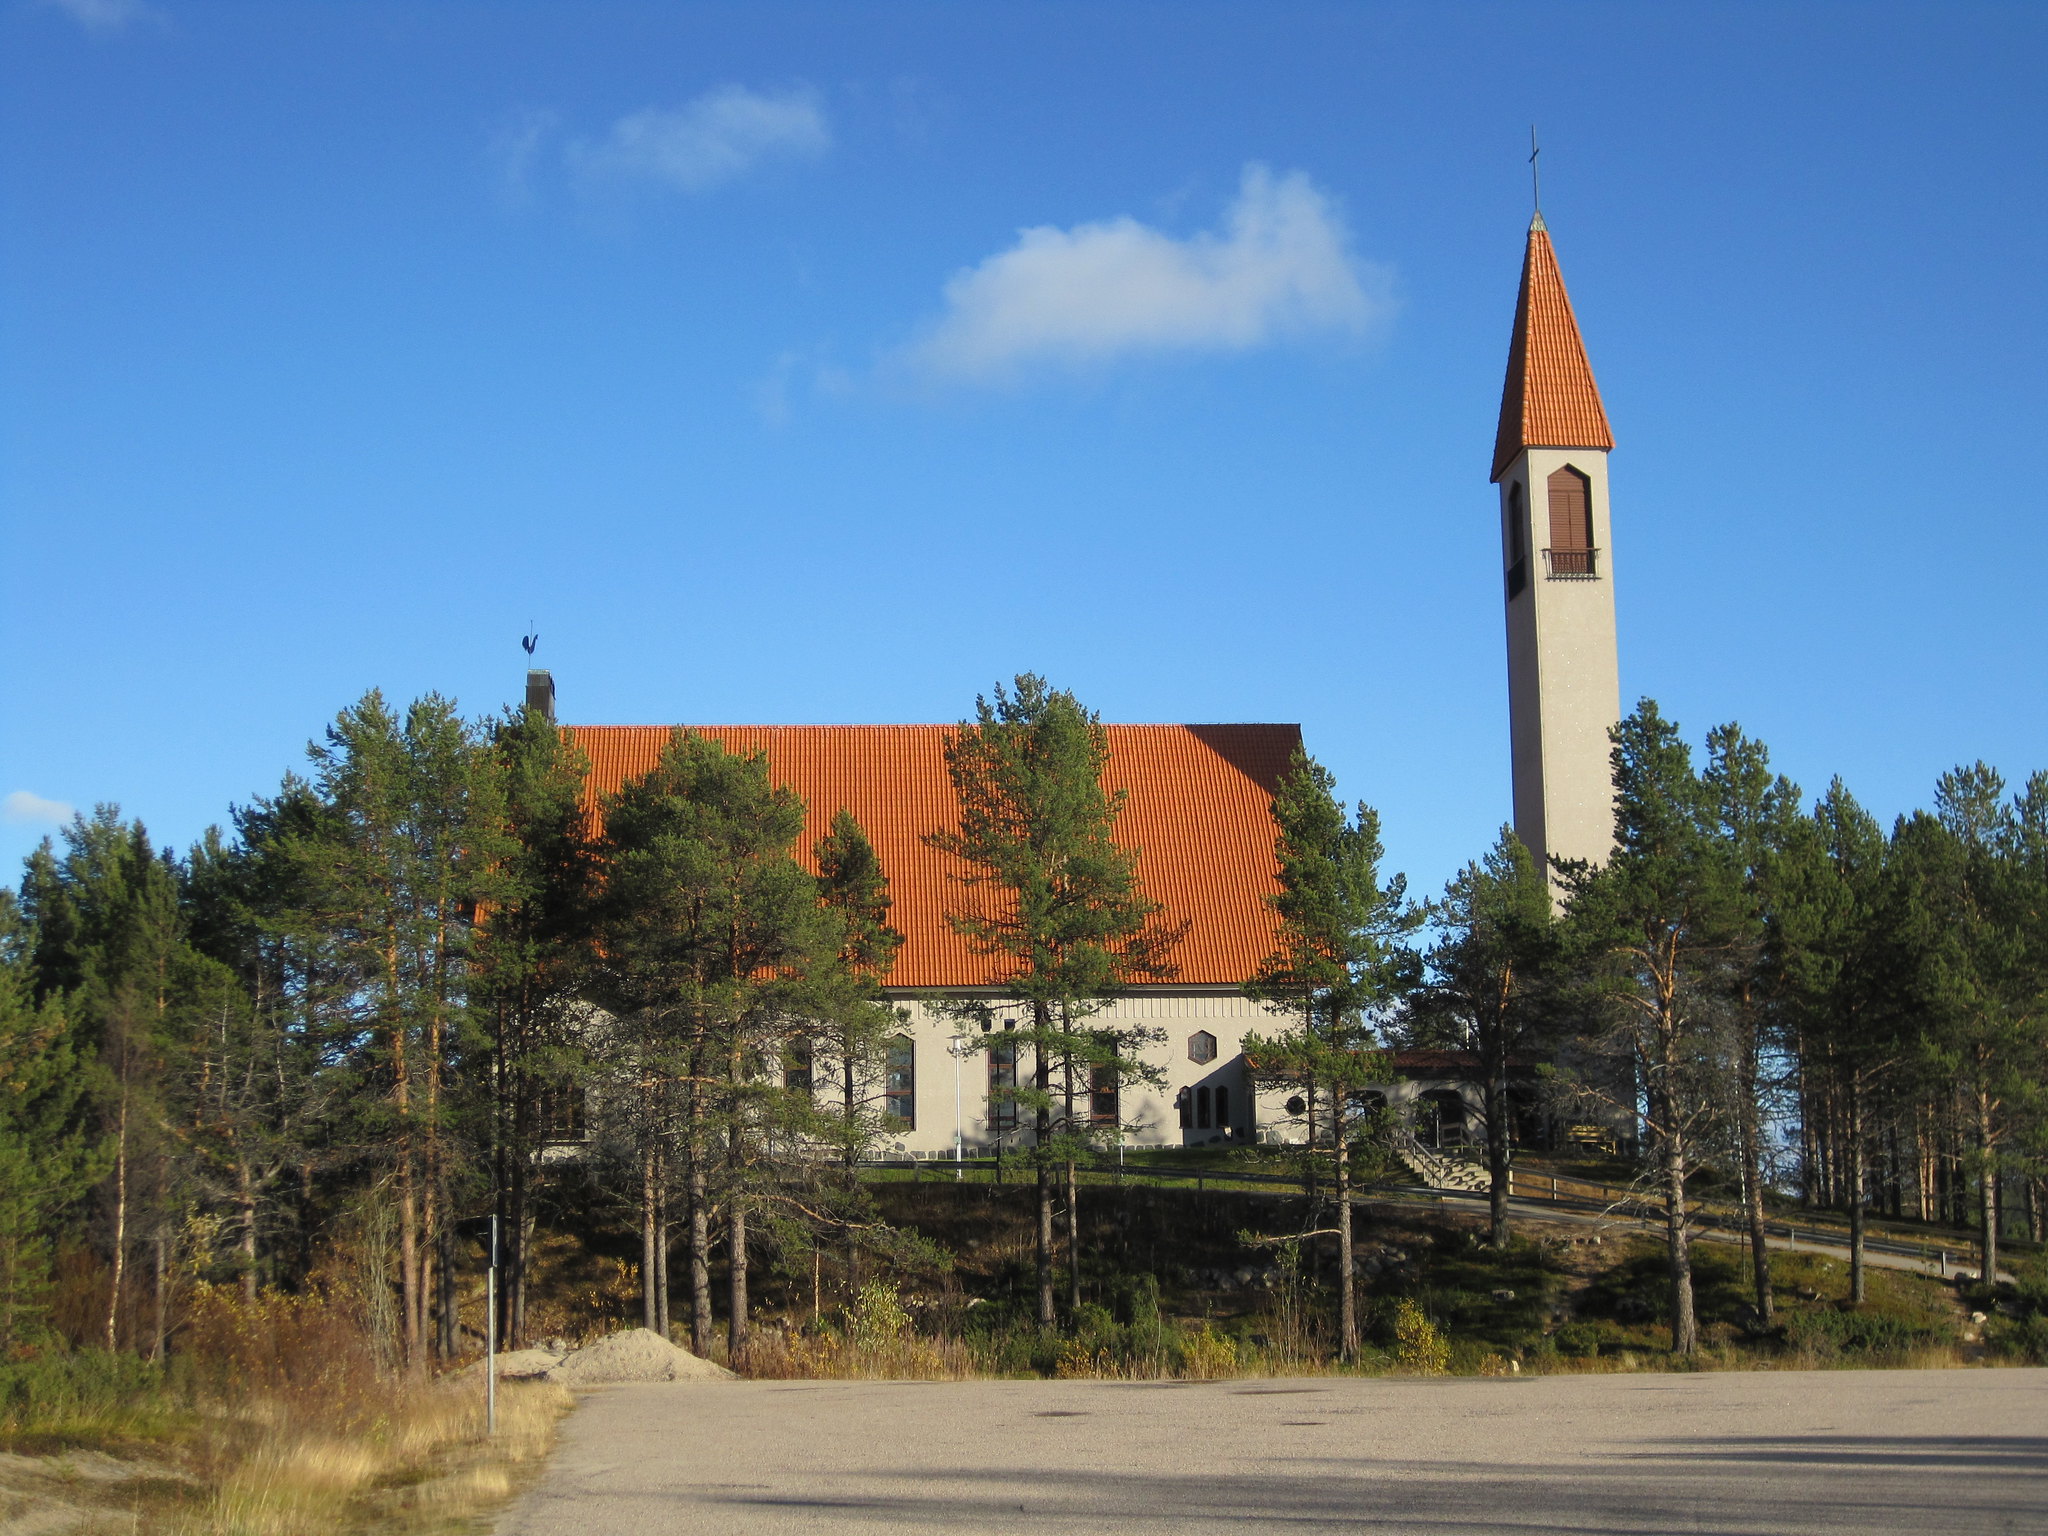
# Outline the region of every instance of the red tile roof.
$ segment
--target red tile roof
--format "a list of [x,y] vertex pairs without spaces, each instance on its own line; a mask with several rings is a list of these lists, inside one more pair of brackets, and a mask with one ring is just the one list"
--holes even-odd
[[[1139,880],[1170,922],[1188,921],[1190,929],[1172,954],[1178,984],[1238,984],[1273,945],[1274,915],[1262,898],[1277,890],[1270,797],[1300,740],[1298,725],[1232,725],[1110,725],[1107,786],[1130,792],[1116,832],[1119,844],[1139,850]],[[941,753],[954,727],[933,725],[842,725],[834,726],[694,726],[735,752],[767,752],[773,778],[796,789],[809,808],[800,851],[806,863],[837,809],[851,810],[874,843],[891,881],[894,923],[906,936],[888,983],[893,987],[942,988],[988,985],[995,980],[989,960],[974,955],[944,919],[962,889],[947,874],[961,866],[925,846],[922,834],[957,824],[957,802]],[[654,767],[671,731],[659,726],[569,726],[567,731],[590,759],[589,804]]]
[[1613,438],[1547,229],[1538,215],[1529,231],[1498,427],[1491,479],[1498,481],[1521,450],[1532,447],[1612,450]]

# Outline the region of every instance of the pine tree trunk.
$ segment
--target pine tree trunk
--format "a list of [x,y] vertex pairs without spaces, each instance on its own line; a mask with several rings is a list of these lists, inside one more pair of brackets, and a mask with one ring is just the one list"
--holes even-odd
[[238,1236],[237,1249],[239,1266],[241,1270],[241,1288],[245,1302],[254,1302],[257,1294],[257,1237],[258,1209],[254,1191],[253,1171],[245,1158],[237,1161],[236,1201]]
[[668,1158],[662,1155],[658,1160],[656,1182],[656,1245],[655,1249],[656,1291],[656,1332],[666,1339],[671,1337],[671,1294],[669,1268],[670,1238]]
[[1848,1087],[1847,1181],[1849,1190],[1850,1264],[1850,1303],[1859,1305],[1866,1300],[1866,1247],[1867,1203],[1864,1116],[1861,1084],[1852,1079]]
[[686,1153],[688,1251],[691,1291],[691,1350],[700,1357],[710,1357],[713,1325],[712,1290],[709,1263],[708,1201],[704,1165],[705,1151],[702,1124],[702,1096],[694,1080],[688,1090],[688,1135]]
[[[1081,1255],[1077,1173],[1075,1159],[1069,1154],[1063,1164],[1068,1256],[1068,1310],[1070,1318],[1077,1316],[1081,1303]],[[1064,1068],[1065,1127],[1070,1146],[1076,1129],[1074,1064],[1069,1057]]]
[[[1041,1331],[1049,1333],[1058,1327],[1053,1268],[1054,1233],[1052,1171],[1045,1152],[1051,1137],[1050,1087],[1050,1061],[1043,1043],[1034,1046],[1035,1067],[1034,1072],[1038,1103],[1035,1114],[1035,1141],[1033,1160],[1036,1178],[1038,1323]],[[1034,1022],[1040,1032],[1040,1041],[1050,1022],[1044,1004],[1033,1003]]]
[[728,1257],[730,1286],[728,1328],[728,1364],[737,1371],[743,1363],[749,1338],[747,1248],[747,1221],[745,1209],[735,1194],[729,1221],[729,1244]]
[[1673,1127],[1665,1138],[1664,1167],[1667,1207],[1667,1240],[1669,1256],[1672,1348],[1676,1354],[1691,1355],[1698,1348],[1686,1205],[1685,1145],[1682,1133]]
[[1078,1314],[1081,1303],[1081,1244],[1078,1205],[1078,1184],[1076,1163],[1070,1156],[1064,1163],[1064,1175],[1066,1208],[1066,1235],[1069,1260],[1068,1273],[1068,1307],[1070,1317]]
[[744,1135],[737,1093],[745,1078],[745,1064],[736,1039],[731,1046],[727,1067],[727,1080],[735,1097],[729,1104],[731,1119],[727,1133],[727,1170],[729,1185],[728,1261],[729,1273],[728,1363],[737,1370],[743,1361],[749,1337],[749,1307],[747,1253],[747,1211],[745,1195]]
[[1337,1260],[1339,1303],[1339,1351],[1341,1359],[1348,1362],[1357,1358],[1359,1334],[1353,1242],[1353,1222],[1348,1141],[1341,1112],[1341,1088],[1333,1086],[1331,1124],[1333,1143],[1334,1192],[1337,1205]]
[[500,1337],[501,1347],[508,1350],[526,1347],[525,1311],[528,1243],[526,1138],[520,1134],[515,1110],[515,1137],[506,1183],[501,1228],[507,1247],[503,1276],[504,1294],[501,1302],[504,1321]]
[[459,1347],[459,1311],[456,1293],[455,1230],[445,1216],[448,1203],[445,1199],[438,1203],[442,1214],[437,1221],[436,1242],[436,1288],[439,1324],[438,1348],[443,1361],[454,1359]]
[[153,1241],[153,1275],[152,1280],[153,1324],[149,1358],[154,1362],[162,1362],[168,1333],[168,1240],[160,1217]]
[[1509,1206],[1511,1191],[1511,1127],[1509,1117],[1506,1054],[1503,1043],[1490,1042],[1486,1063],[1485,1105],[1489,1186],[1490,1240],[1494,1249],[1504,1251],[1511,1241],[1511,1222]]
[[1770,1269],[1764,1205],[1762,1195],[1760,1134],[1754,1116],[1746,1116],[1742,1133],[1744,1137],[1742,1178],[1745,1219],[1750,1249],[1754,1303],[1761,1322],[1768,1325],[1773,1319],[1775,1304]]
[[[1980,1164],[1981,1273],[1982,1283],[1994,1287],[1997,1282],[1999,1257],[1998,1206],[1998,1183],[1995,1162],[1995,1134],[1992,1099],[1988,1090],[1980,1086],[1976,1093],[1976,1134]],[[1979,1059],[1980,1080],[1986,1065]]]
[[104,1330],[107,1349],[111,1352],[118,1349],[118,1326],[123,1293],[127,1236],[128,1199],[128,1136],[129,1098],[127,1085],[124,1079],[117,1114],[115,1181],[115,1202],[109,1301]]
[[640,1272],[642,1296],[643,1328],[657,1332],[657,1219],[655,1195],[655,1155],[651,1140],[643,1147],[641,1161],[641,1249]]
[[1305,1144],[1308,1154],[1306,1161],[1306,1192],[1313,1212],[1318,1201],[1320,1182],[1319,1178],[1317,1116],[1317,1091],[1313,1078],[1304,1082],[1305,1116]]

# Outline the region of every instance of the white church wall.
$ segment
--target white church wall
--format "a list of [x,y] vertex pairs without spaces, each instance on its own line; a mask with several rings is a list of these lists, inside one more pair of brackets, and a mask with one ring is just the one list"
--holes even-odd
[[[1088,1019],[1091,1027],[1140,1029],[1160,1034],[1133,1053],[1162,1072],[1161,1084],[1122,1083],[1119,1108],[1128,1147],[1250,1144],[1269,1121],[1263,1093],[1253,1102],[1241,1044],[1247,1033],[1277,1034],[1287,1029],[1287,1021],[1233,990],[1138,989]],[[951,1157],[958,1139],[968,1156],[1021,1145],[1016,1131],[1004,1131],[990,1117],[990,1043],[1007,1021],[1021,1028],[1028,1010],[1014,1003],[991,1001],[991,1028],[987,1033],[934,1011],[916,997],[897,997],[915,1053],[915,1124],[883,1142],[888,1156]],[[1028,1086],[1032,1067],[1028,1050],[1019,1051],[1018,1080]],[[956,1058],[951,1046],[965,1028],[967,1048]],[[1192,1124],[1183,1127],[1180,1103],[1186,1091]],[[1018,1126],[1028,1144],[1029,1115],[1022,1114]],[[1217,1113],[1219,1090],[1225,1107],[1221,1119]],[[1198,1109],[1207,1100],[1207,1125]]]

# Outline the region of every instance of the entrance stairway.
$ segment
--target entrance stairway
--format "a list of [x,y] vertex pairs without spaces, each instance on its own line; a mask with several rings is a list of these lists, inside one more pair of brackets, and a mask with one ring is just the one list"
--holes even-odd
[[1394,1138],[1393,1149],[1398,1159],[1422,1185],[1431,1188],[1477,1194],[1487,1193],[1491,1185],[1486,1170],[1475,1160],[1448,1152],[1426,1147],[1410,1132],[1402,1131]]

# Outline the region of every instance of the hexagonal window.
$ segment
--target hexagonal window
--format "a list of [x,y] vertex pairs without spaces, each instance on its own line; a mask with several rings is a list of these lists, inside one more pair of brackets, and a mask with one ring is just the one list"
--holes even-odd
[[1199,1064],[1206,1064],[1215,1060],[1218,1053],[1216,1037],[1207,1031],[1197,1031],[1188,1038],[1187,1053],[1190,1060]]

